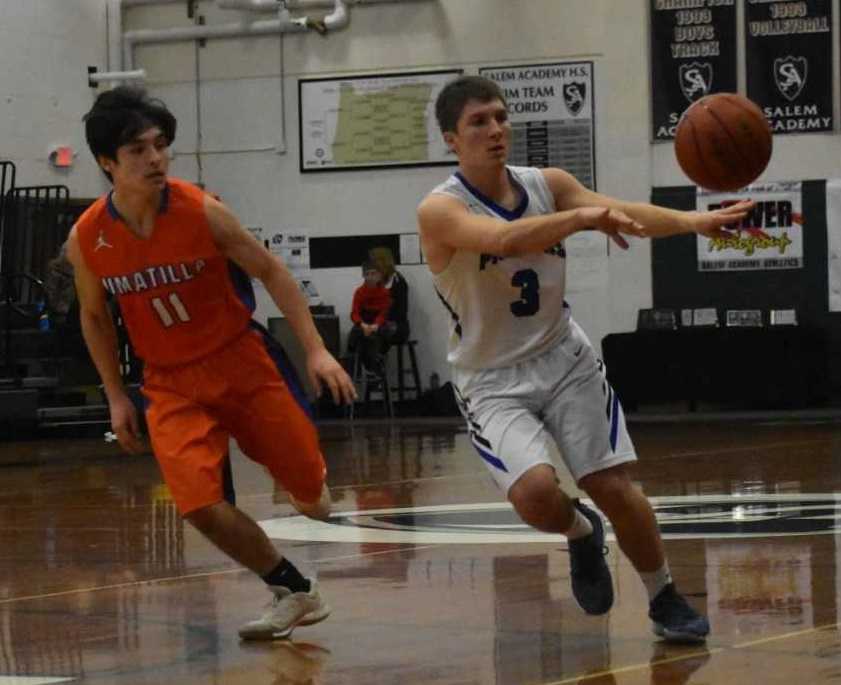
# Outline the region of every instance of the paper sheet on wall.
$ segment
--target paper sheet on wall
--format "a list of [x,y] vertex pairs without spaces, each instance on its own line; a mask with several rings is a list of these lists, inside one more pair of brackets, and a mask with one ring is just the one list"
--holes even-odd
[[421,254],[419,236],[417,233],[401,233],[399,237],[400,264],[421,264]]
[[296,278],[299,274],[310,271],[309,246],[309,232],[305,229],[281,229],[272,234],[269,240],[269,248],[272,253],[280,257]]
[[[271,253],[279,257],[284,263],[298,283],[303,293],[307,298],[310,305],[321,304],[321,298],[312,277],[310,266],[309,243],[309,229],[279,229],[272,231],[263,231],[265,238],[265,243]],[[263,288],[262,284],[258,281],[254,281],[255,288]]]
[[827,233],[829,311],[841,312],[841,179],[829,179],[826,183],[826,211]]

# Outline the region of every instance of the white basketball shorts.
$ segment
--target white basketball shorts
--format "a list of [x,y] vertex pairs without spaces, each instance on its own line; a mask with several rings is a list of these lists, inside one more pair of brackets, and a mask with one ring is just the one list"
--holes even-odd
[[589,474],[623,463],[636,461],[636,456],[619,400],[605,378],[605,367],[580,327],[571,319],[569,332],[555,347],[536,357],[509,367],[479,371],[453,367],[453,380],[459,405],[466,419],[471,441],[499,487],[506,493],[522,474],[537,464],[548,464],[555,468],[553,442],[576,483]]

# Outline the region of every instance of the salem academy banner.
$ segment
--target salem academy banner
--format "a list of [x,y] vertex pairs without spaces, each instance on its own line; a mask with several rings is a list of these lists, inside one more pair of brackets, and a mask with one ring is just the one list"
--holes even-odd
[[755,208],[740,224],[730,226],[731,234],[728,238],[708,238],[699,235],[697,242],[698,271],[718,271],[792,269],[803,267],[803,226],[801,182],[780,182],[750,186],[736,193],[713,193],[699,189],[696,198],[697,211],[710,211],[747,199],[755,201]]

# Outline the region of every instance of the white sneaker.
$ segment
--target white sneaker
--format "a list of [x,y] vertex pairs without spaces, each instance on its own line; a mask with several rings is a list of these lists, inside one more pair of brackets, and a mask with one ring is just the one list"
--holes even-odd
[[296,626],[313,624],[324,620],[330,614],[330,608],[321,596],[316,581],[309,578],[311,585],[310,591],[293,593],[288,588],[281,586],[269,586],[274,595],[268,609],[261,618],[243,625],[239,630],[239,636],[244,640],[270,640],[288,637]]

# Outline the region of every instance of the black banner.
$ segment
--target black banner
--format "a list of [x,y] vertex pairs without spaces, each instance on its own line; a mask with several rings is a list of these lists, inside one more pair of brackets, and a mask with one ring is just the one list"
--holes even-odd
[[735,92],[737,87],[736,62],[736,17],[735,0],[651,0],[651,63],[652,69],[653,127],[652,136],[654,140],[666,140],[674,138],[675,129],[680,116],[690,104],[704,95],[714,92]]
[[775,134],[829,131],[833,130],[832,69],[832,17],[831,0],[804,0],[796,2],[769,2],[765,0],[747,0],[745,18],[747,85],[747,95],[763,109]]

